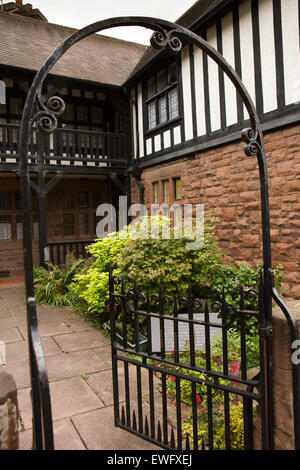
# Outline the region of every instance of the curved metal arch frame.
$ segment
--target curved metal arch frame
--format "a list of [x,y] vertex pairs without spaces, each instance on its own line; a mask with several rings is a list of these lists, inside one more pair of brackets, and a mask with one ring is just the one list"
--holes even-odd
[[[272,280],[271,257],[269,204],[267,169],[262,130],[257,112],[249,94],[237,73],[217,51],[203,39],[189,30],[179,25],[160,19],[145,17],[118,17],[94,23],[72,34],[51,54],[37,73],[28,93],[23,112],[19,141],[21,193],[22,197],[24,265],[26,289],[29,346],[34,353],[34,357],[38,359],[39,367],[31,361],[32,393],[33,397],[38,397],[36,401],[37,405],[35,410],[37,418],[34,427],[35,444],[37,448],[53,448],[53,440],[52,423],[46,416],[51,410],[49,390],[46,365],[40,342],[34,298],[32,248],[30,220],[30,205],[28,152],[30,129],[35,122],[38,129],[47,133],[52,133],[57,124],[57,117],[63,113],[64,103],[60,97],[54,96],[44,103],[42,97],[42,86],[49,72],[66,51],[78,42],[92,34],[109,28],[123,26],[140,26],[154,30],[150,43],[157,49],[165,49],[172,54],[176,54],[181,51],[183,41],[198,47],[212,59],[224,72],[232,82],[239,94],[248,112],[250,120],[250,127],[243,130],[241,136],[245,143],[244,150],[246,156],[257,156],[259,171],[262,225],[263,265],[263,287],[264,291],[263,320],[262,328],[266,328],[272,321]],[[269,358],[271,354],[271,340],[267,335],[264,342],[266,383],[261,383],[266,392],[271,389],[271,371]],[[266,417],[268,432],[267,447],[273,448],[272,429],[272,401],[271,394],[267,392],[266,398],[267,406]],[[49,436],[47,442],[42,442],[38,435],[43,421],[45,435]],[[40,109],[34,114],[35,105]],[[43,394],[38,393],[41,386]]]

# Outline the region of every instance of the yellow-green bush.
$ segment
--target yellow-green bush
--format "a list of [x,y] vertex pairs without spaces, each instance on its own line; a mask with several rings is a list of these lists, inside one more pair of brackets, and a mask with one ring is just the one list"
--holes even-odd
[[[229,424],[230,434],[230,449],[235,450],[240,450],[244,449],[244,431],[243,408],[242,402],[232,398],[230,401]],[[219,399],[218,401],[215,400],[213,404],[213,443],[214,449],[224,450],[226,449],[225,436],[225,417],[223,400]],[[203,442],[206,448],[208,446],[208,420],[207,409],[203,407],[200,407],[198,415],[197,429],[198,431],[198,445],[200,449]],[[190,415],[182,421],[182,430],[183,434],[188,434],[193,442],[193,423],[191,415]]]

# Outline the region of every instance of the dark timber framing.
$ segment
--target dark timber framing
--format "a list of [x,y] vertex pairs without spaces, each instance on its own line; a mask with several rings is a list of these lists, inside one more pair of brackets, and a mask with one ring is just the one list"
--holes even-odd
[[[211,116],[210,107],[209,92],[210,94],[209,86],[208,65],[208,59],[207,55],[204,51],[203,54],[203,77],[204,91],[205,113],[206,133],[208,136],[211,132]],[[206,32],[205,31],[202,35],[202,39],[206,40],[207,36]]]
[[255,81],[256,103],[256,107],[259,115],[262,116],[263,112],[263,94],[262,87],[261,64],[260,37],[259,26],[259,21],[258,0],[252,0],[252,19],[253,41],[253,51],[254,63]]
[[[206,130],[205,135],[197,136],[197,120],[200,119],[196,112],[197,105],[195,83],[195,61],[193,50],[190,45],[189,55],[190,63],[192,134],[194,138],[187,140],[185,136],[185,130],[186,118],[183,105],[184,94],[182,90],[182,68],[178,66],[178,85],[180,110],[180,118],[177,122],[159,126],[151,132],[147,132],[147,128],[144,124],[144,135],[145,153],[139,164],[146,166],[160,162],[170,161],[174,158],[190,154],[195,148],[204,149],[207,141],[207,149],[221,145],[235,139],[235,134],[238,129],[247,124],[247,116],[241,98],[237,92],[236,105],[237,116],[235,124],[227,125],[227,107],[231,104],[226,102],[224,71],[219,67],[218,71],[219,87],[211,87],[207,56],[203,51],[203,79],[205,116],[203,115]],[[268,19],[274,26],[274,41],[276,77],[276,87],[277,103],[274,98],[273,109],[264,113],[263,81],[268,79],[262,76],[262,65],[264,60],[270,60],[262,54],[261,43],[264,39],[261,33],[259,0],[251,0],[248,19],[251,24],[252,32],[252,44],[249,43],[249,51],[253,57],[253,73],[256,102],[256,108],[263,124],[264,130],[269,130],[279,128],[299,121],[299,103],[285,105],[285,91],[282,25],[281,11],[282,7],[280,0],[270,0],[273,11],[273,17]],[[222,55],[223,51],[223,41],[222,20],[226,14],[232,15],[233,53],[233,66],[242,80],[241,34],[240,27],[241,18],[240,7],[242,0],[233,2],[223,2],[220,8],[211,13],[209,22],[195,22],[193,27],[205,39],[208,26],[215,25],[217,36],[217,49]],[[133,86],[154,68],[163,67],[165,56],[163,52],[155,56],[133,77],[127,82]],[[213,93],[219,93],[220,101],[220,128],[212,132],[211,125],[211,112],[213,112],[210,96]],[[181,125],[181,144],[174,145],[173,129],[179,124]],[[171,148],[163,149],[164,140],[163,133],[166,129],[171,131]],[[154,148],[155,137],[160,134],[162,146],[160,151]],[[152,145],[152,152],[146,153],[146,139],[151,139]],[[298,14],[300,23],[300,0]],[[181,54],[177,60],[181,61]],[[143,111],[145,117],[145,105]]]
[[[234,45],[235,67],[235,69],[238,75],[242,78],[241,52],[240,47],[240,38],[239,15],[239,7],[237,4],[233,9],[233,23]],[[244,119],[243,106],[242,99],[237,92],[237,119],[238,123],[242,123]]]
[[[181,116],[180,126],[181,132],[181,142],[185,142],[185,126],[184,113],[183,92],[182,71],[182,59],[181,54],[176,57],[177,62],[178,76],[178,100],[179,112],[179,116]],[[171,136],[171,146],[174,147],[174,127],[172,127]]]
[[[219,79],[219,83],[220,105],[221,130],[226,128],[226,116],[225,97],[225,93],[224,74],[223,70],[219,67],[218,69]],[[222,28],[221,19],[218,19],[216,26],[217,42],[217,49],[220,54],[223,55],[222,33]]]
[[194,47],[190,44],[189,49],[190,66],[191,78],[191,88],[192,106],[192,110],[193,130],[193,136],[195,140],[197,137],[197,126],[196,105],[196,98],[194,90],[195,90],[195,83],[196,83],[195,78],[195,74],[194,53]]
[[283,55],[282,32],[281,9],[281,0],[273,0],[273,6],[274,28],[275,49],[276,53],[275,55],[276,61],[276,73],[277,93],[277,97],[278,109],[281,110],[285,107],[285,95],[284,78]]

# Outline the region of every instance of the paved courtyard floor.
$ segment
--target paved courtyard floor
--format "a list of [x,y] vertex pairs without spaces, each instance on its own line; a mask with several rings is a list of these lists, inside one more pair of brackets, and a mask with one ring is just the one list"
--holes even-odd
[[[113,417],[113,404],[110,342],[103,334],[87,323],[77,314],[70,309],[39,305],[38,310],[39,328],[48,369],[54,426],[55,449],[60,450],[147,450],[158,449],[154,445],[114,426]],[[0,339],[6,343],[6,365],[0,365],[1,370],[13,375],[18,389],[20,450],[32,449],[32,421],[26,317],[23,285],[7,287],[0,287]]]

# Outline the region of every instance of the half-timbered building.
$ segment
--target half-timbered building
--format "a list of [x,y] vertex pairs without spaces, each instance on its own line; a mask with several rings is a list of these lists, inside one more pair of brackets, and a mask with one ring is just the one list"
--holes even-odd
[[[257,159],[244,156],[240,131],[248,125],[247,112],[233,85],[221,69],[200,49],[184,44],[181,52],[175,56],[154,49],[94,34],[72,47],[54,67],[44,90],[45,96],[59,95],[65,100],[66,108],[53,135],[46,136],[36,133],[32,136],[30,159],[32,178],[32,231],[37,257],[44,261],[44,248],[48,247],[56,262],[70,244],[80,254],[83,243],[95,238],[95,209],[100,202],[117,202],[119,194],[131,194],[131,202],[156,203],[203,203],[207,212],[213,210],[220,220],[217,227],[220,244],[229,257],[239,262],[260,262],[260,216]],[[300,298],[300,245],[298,240],[300,232],[300,150],[299,123],[300,111],[299,0],[199,0],[177,22],[198,34],[218,50],[241,77],[255,104],[262,123],[268,159],[273,252],[273,262],[284,264],[286,294]],[[21,246],[22,231],[18,179],[17,137],[24,100],[34,75],[45,59],[73,30],[62,26],[49,24],[43,16],[20,2],[16,2],[21,9],[18,15],[7,7],[0,11],[1,44],[0,49],[0,72],[4,91],[1,95],[0,104],[0,225],[1,277],[22,275]]]
[[[127,170],[130,157],[129,98],[122,86],[145,51],[145,46],[100,35],[93,35],[76,46],[59,61],[46,81],[43,91],[45,100],[55,94],[65,101],[65,109],[53,134],[47,135],[33,131],[30,146],[30,162],[32,205],[32,231],[35,264],[50,259],[54,262],[62,262],[67,251],[71,249],[77,254],[84,254],[84,246],[96,237],[96,208],[101,203],[118,203],[118,195],[128,191],[129,185]],[[30,6],[11,2],[0,13],[1,42],[0,47],[0,77],[2,85],[0,104],[0,248],[1,253],[0,278],[23,276],[22,245],[22,227],[19,185],[19,161],[17,153],[18,138],[23,108],[28,90],[37,71],[46,59],[74,29],[48,23],[44,16]]]
[[[131,86],[132,108],[132,131],[134,138],[133,154],[139,169],[139,185],[132,181],[132,201],[140,200],[142,186],[145,205],[160,203],[204,203],[206,213],[213,211],[220,219],[217,228],[221,246],[231,259],[238,262],[261,262],[260,229],[260,204],[258,168],[256,158],[244,156],[241,130],[249,125],[247,112],[233,85],[221,69],[202,50],[186,44],[176,58],[149,47],[126,84]],[[299,0],[244,0],[240,1],[199,1],[177,22],[197,33],[221,53],[242,79],[253,100],[262,123],[268,160],[273,256],[273,264],[283,263],[284,267],[286,295],[300,297],[299,242],[300,176],[299,129],[300,107]]]

